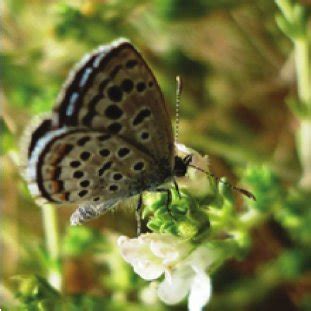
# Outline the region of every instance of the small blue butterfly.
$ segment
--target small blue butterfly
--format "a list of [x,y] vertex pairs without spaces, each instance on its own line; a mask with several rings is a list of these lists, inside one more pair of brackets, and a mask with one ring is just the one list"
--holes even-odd
[[26,174],[30,190],[40,204],[45,202],[62,203],[77,203],[79,207],[71,217],[71,223],[75,225],[99,216],[120,201],[139,194],[138,211],[142,204],[142,192],[146,190],[166,192],[170,200],[170,191],[159,186],[166,182],[174,181],[177,188],[174,176],[184,176],[191,161],[191,155],[181,158],[175,155],[173,134],[169,113],[159,86],[152,72],[140,54],[128,40],[120,39],[102,46],[82,59],[69,75],[58,97],[57,102],[49,117],[46,117],[32,133],[28,149],[28,160]]

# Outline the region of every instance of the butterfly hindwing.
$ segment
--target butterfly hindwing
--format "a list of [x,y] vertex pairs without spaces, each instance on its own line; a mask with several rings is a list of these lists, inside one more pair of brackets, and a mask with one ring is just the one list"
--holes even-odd
[[32,194],[57,203],[71,202],[76,203],[89,201],[98,202],[126,198],[143,190],[145,183],[149,184],[148,178],[150,178],[148,173],[155,164],[153,159],[119,137],[95,130],[71,128],[62,128],[47,133],[37,141],[36,147],[32,152],[28,162],[27,177]]

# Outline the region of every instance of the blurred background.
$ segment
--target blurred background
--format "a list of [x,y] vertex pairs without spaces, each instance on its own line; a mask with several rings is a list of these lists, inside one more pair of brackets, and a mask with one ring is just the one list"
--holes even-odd
[[[0,127],[1,131],[1,270],[0,304],[6,310],[18,309],[21,305],[36,309],[42,296],[47,301],[65,301],[45,281],[47,270],[55,263],[46,249],[45,232],[49,227],[42,219],[42,210],[35,205],[20,174],[18,160],[21,155],[19,141],[24,129],[32,117],[51,110],[59,90],[71,67],[85,54],[97,46],[121,37],[129,38],[141,52],[154,72],[162,89],[173,120],[175,113],[175,76],[180,75],[183,81],[180,128],[180,142],[210,157],[210,171],[254,192],[259,202],[257,206],[262,217],[250,230],[251,242],[248,250],[240,259],[227,262],[213,276],[213,297],[207,310],[311,310],[311,271],[307,269],[310,262],[311,216],[310,212],[311,164],[310,86],[308,76],[310,37],[310,1],[277,1],[280,6],[272,0],[193,0],[136,0],[34,1],[9,0],[1,3],[1,52],[2,82]],[[80,228],[69,228],[69,218],[73,208],[57,208],[58,235],[60,250],[62,278],[67,310],[161,310],[186,310],[186,303],[173,307],[168,307],[148,295],[145,284],[120,257],[114,243],[119,234],[135,236],[136,224],[134,214],[127,209],[120,209]],[[297,5],[296,18],[290,18],[290,8],[282,6]],[[34,288],[40,288],[40,300],[35,292]]]

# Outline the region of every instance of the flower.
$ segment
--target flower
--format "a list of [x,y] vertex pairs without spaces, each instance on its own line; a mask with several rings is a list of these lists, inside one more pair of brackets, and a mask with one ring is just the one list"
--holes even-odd
[[172,235],[166,234],[148,233],[146,234],[141,234],[139,237],[130,239],[124,236],[119,237],[118,241],[118,245],[121,250],[121,253],[124,259],[133,266],[135,272],[145,280],[153,280],[159,278],[163,273],[167,273],[170,271],[171,267],[184,258],[191,250],[191,245],[182,239],[179,239]]
[[206,244],[201,245],[197,247],[189,242],[169,234],[147,233],[131,239],[124,236],[119,237],[118,244],[124,259],[133,266],[135,272],[146,280],[154,280],[164,275],[164,279],[159,285],[157,291],[158,297],[165,303],[171,305],[179,303],[189,294],[188,301],[188,307],[190,311],[197,311],[202,310],[203,306],[207,304],[211,296],[211,281],[206,271],[210,265],[214,262],[217,256]]
[[[210,188],[210,182],[206,174],[199,170],[189,167],[187,173],[186,177],[178,177],[178,183],[181,187],[186,186],[188,191],[197,195],[195,196],[201,196],[205,195]],[[176,151],[177,155],[183,158],[187,155],[191,154],[192,158],[191,165],[199,168],[204,171],[209,172],[209,160],[207,155],[202,156],[202,155],[193,149],[189,148],[182,144],[175,144]]]

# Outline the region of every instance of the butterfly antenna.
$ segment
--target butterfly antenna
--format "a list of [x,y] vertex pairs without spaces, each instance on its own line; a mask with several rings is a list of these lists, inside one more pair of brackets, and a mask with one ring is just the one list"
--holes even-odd
[[252,193],[245,189],[234,186],[231,184],[227,182],[222,180],[218,177],[212,173],[206,171],[201,168],[191,164],[189,164],[187,165],[198,170],[215,179],[217,183],[220,182],[225,185],[229,187],[234,191],[236,191],[242,194],[255,201],[256,201],[256,198]]
[[182,89],[182,81],[179,75],[176,78],[176,84],[177,82],[176,89],[176,109],[175,126],[175,143],[178,143],[179,134],[179,130],[180,112],[179,114],[180,109],[180,105]]

